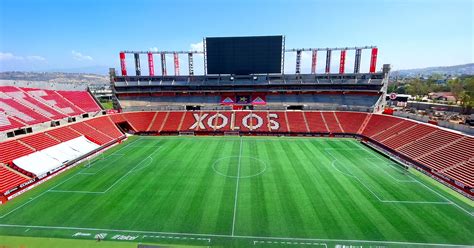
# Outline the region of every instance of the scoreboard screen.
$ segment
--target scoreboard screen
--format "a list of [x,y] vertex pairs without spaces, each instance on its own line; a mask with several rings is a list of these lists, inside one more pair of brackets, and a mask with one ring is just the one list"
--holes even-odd
[[206,38],[206,46],[207,74],[221,74],[244,75],[256,74],[281,73],[282,54],[283,44],[283,36],[255,36],[251,37],[210,37]]

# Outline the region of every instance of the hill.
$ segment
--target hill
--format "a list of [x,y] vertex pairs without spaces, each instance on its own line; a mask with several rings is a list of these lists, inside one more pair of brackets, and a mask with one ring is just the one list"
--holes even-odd
[[108,84],[109,80],[108,76],[95,74],[85,73],[75,73],[53,72],[20,72],[14,71],[12,72],[0,72],[0,79],[6,80],[25,81],[44,81],[52,83],[60,82],[63,83],[75,83],[98,84]]
[[446,66],[430,67],[413,69],[399,70],[391,72],[393,78],[395,76],[402,77],[426,76],[428,76],[435,74],[448,75],[453,76],[470,75],[474,75],[474,63],[467,64],[451,66]]

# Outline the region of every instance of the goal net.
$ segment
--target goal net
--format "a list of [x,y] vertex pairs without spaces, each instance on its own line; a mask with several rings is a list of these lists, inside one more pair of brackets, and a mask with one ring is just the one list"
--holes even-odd
[[240,133],[237,131],[232,131],[228,132],[224,132],[224,136],[239,136]]
[[104,153],[100,153],[92,157],[89,157],[86,162],[84,166],[88,168],[92,166],[96,163],[101,161],[105,160],[105,156]]
[[194,136],[195,135],[194,132],[190,131],[186,132],[179,132],[179,136]]

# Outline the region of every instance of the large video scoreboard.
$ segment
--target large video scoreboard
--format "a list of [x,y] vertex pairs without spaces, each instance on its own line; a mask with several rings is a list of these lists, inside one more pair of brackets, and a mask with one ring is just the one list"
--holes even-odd
[[255,74],[266,74],[281,73],[283,48],[283,36],[253,36],[249,37],[206,37],[205,47],[207,66],[207,74],[211,75],[216,74],[246,75]]

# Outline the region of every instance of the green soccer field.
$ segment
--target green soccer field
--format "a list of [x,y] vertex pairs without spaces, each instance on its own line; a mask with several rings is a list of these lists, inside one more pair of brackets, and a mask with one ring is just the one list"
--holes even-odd
[[20,236],[93,240],[98,234],[104,238],[104,242],[126,240],[134,242],[198,246],[274,247],[334,247],[338,245],[357,245],[365,247],[385,246],[394,247],[420,246],[474,245],[474,207],[472,201],[463,199],[431,179],[414,170],[406,172],[398,165],[353,139],[252,137],[182,137],[133,137],[103,154],[85,162],[0,207],[0,248],[2,244],[1,236]]

